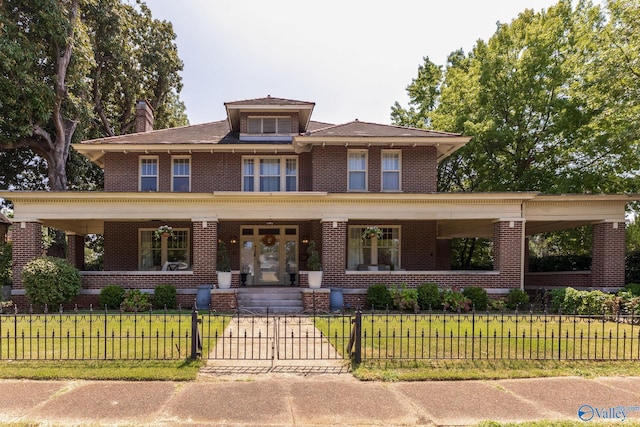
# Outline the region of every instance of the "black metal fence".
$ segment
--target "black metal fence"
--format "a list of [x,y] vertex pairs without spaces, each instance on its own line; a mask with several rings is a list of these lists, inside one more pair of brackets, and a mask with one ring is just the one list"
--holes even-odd
[[399,360],[440,359],[471,359],[586,360],[640,360],[640,318],[633,316],[588,316],[536,313],[487,313],[460,314],[442,313],[408,314],[373,313],[366,314],[356,313],[355,322],[360,331],[361,344],[355,345],[354,358],[362,360],[394,359]]
[[640,316],[585,316],[539,313],[431,313],[409,314],[371,312],[367,313],[296,316],[275,315],[247,316],[191,311],[123,313],[91,310],[86,312],[22,313],[0,314],[0,360],[164,360],[202,357],[206,359],[282,360],[351,359],[357,363],[369,360],[500,359],[549,360],[640,360]]

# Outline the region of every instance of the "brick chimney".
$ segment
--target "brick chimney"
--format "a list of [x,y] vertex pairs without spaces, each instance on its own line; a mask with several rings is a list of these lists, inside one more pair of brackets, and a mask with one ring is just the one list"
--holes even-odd
[[136,133],[152,131],[154,123],[153,109],[147,100],[138,100],[136,106]]

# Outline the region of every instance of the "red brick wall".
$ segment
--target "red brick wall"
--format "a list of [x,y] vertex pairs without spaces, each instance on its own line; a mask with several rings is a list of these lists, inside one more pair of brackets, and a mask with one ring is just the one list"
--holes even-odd
[[[21,274],[24,267],[31,260],[43,254],[42,235],[42,227],[39,223],[31,222],[15,223],[12,229],[12,253],[13,289],[21,289],[22,285]],[[22,226],[24,223],[24,229]]]
[[572,287],[577,288],[590,287],[592,280],[590,271],[581,271],[575,272],[545,272],[529,273],[525,274],[525,288],[541,288],[564,287]]
[[347,223],[343,221],[328,221],[322,223],[322,248],[318,249],[321,254],[321,260],[323,268],[323,285],[325,282],[329,286],[340,283],[341,278],[344,276],[345,267],[345,256],[347,249],[346,240],[347,242]]
[[192,229],[193,252],[192,261],[192,267],[195,275],[194,279],[199,284],[210,284],[217,283],[216,266],[217,261],[218,223],[214,221],[206,221],[206,226],[204,221],[194,221]]
[[310,313],[317,312],[328,312],[330,309],[330,294],[329,290],[321,289],[316,291],[312,290],[305,290],[302,294],[303,310]]
[[113,153],[108,153],[105,155],[104,178],[104,187],[105,191],[135,192],[139,190],[139,156],[135,154]]
[[71,235],[67,235],[68,242],[67,255],[67,260],[75,267],[82,270],[84,266],[84,236],[80,235]]
[[519,287],[521,283],[522,267],[522,253],[523,221],[499,221],[494,224],[494,234],[493,257],[494,270],[499,271],[501,276],[501,282],[505,285]]
[[607,222],[593,225],[592,254],[592,286],[600,288],[603,287],[620,287],[625,285],[625,226],[624,222]]

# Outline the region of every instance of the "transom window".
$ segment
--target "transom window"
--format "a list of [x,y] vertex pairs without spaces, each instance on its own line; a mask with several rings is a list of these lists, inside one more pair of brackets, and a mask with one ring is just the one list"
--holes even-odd
[[172,191],[177,192],[190,192],[190,157],[186,156],[174,156],[172,159]]
[[297,158],[293,157],[256,157],[252,156],[243,158],[243,191],[254,192],[297,191],[298,186],[297,181]]
[[356,270],[372,265],[377,265],[379,269],[383,268],[396,269],[400,267],[400,226],[388,225],[390,226],[378,226],[382,231],[382,237],[373,239],[368,237],[363,239],[363,233],[367,226],[349,226],[348,268]]
[[140,157],[139,176],[139,187],[140,191],[152,191],[150,192],[158,191],[158,156],[153,156],[151,157]]
[[291,134],[291,117],[249,117],[247,124],[247,134],[275,134],[286,135]]
[[179,229],[173,228],[173,236],[162,238],[156,236],[155,229],[139,229],[139,270],[161,270],[165,262],[181,262],[190,265],[189,252],[189,229]]
[[348,155],[348,191],[367,191],[367,150],[349,150]]
[[382,191],[401,191],[401,186],[400,174],[401,172],[401,162],[400,151],[383,150],[381,157],[382,185]]

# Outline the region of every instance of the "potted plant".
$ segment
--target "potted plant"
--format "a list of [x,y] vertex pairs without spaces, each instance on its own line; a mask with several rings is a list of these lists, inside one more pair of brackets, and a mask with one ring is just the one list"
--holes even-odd
[[173,231],[172,227],[171,227],[167,225],[162,225],[155,230],[155,235],[156,239],[160,240],[163,236],[170,237],[168,236],[174,237],[175,235]]
[[375,226],[370,226],[366,228],[365,229],[362,234],[362,239],[365,240],[368,238],[370,239],[375,237],[376,238],[382,238],[383,234],[383,232],[379,227]]
[[217,267],[218,287],[222,289],[226,289],[230,288],[231,284],[231,273],[229,259],[227,250],[226,246],[224,242],[220,242],[219,244],[217,256]]
[[310,240],[307,250],[307,266],[309,270],[308,277],[309,288],[320,288],[322,281],[322,266],[320,260],[319,254],[315,247],[315,242]]

